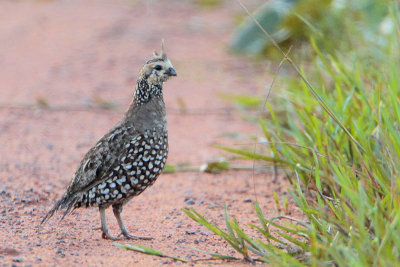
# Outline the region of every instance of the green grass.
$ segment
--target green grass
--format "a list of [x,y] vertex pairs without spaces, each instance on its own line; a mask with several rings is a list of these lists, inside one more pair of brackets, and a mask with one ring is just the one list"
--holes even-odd
[[167,255],[160,251],[149,248],[139,244],[133,245],[128,244],[122,245],[117,243],[113,243],[114,246],[127,250],[129,250],[145,254],[149,255],[154,256],[160,257],[173,259],[174,261],[187,262],[187,261],[181,258]]
[[[259,145],[265,147],[264,152],[259,154],[234,148],[222,148],[246,158],[275,164],[284,170],[293,187],[289,191],[297,206],[304,214],[306,221],[300,221],[285,217],[266,219],[257,203],[255,207],[259,220],[258,225],[248,224],[262,235],[262,239],[254,238],[239,226],[235,219],[231,219],[225,209],[225,231],[211,223],[194,210],[185,210],[186,214],[220,236],[245,259],[263,261],[280,266],[397,266],[400,262],[400,122],[400,108],[399,15],[399,4],[394,2],[389,8],[394,27],[393,34],[385,35],[386,41],[385,45],[365,42],[360,53],[356,53],[364,36],[355,32],[353,39],[361,38],[355,43],[349,43],[348,50],[339,50],[332,54],[323,54],[312,41],[315,54],[305,68],[298,68],[291,60],[287,59],[301,78],[286,78],[286,88],[280,88],[282,98],[286,99],[285,112],[277,115],[273,104],[266,103],[265,116],[259,121],[264,134],[263,141]],[[276,202],[280,209],[288,205]],[[374,50],[374,55],[362,54]]]

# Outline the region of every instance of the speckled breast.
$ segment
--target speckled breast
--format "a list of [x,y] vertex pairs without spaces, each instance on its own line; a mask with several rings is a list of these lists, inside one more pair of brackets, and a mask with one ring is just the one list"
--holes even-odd
[[155,131],[147,131],[143,134],[137,135],[124,145],[126,153],[120,155],[118,164],[114,164],[113,169],[109,171],[108,179],[90,189],[87,194],[89,206],[94,206],[119,203],[124,202],[141,193],[148,187],[154,183],[164,167],[168,156],[168,139],[167,132],[159,133]]

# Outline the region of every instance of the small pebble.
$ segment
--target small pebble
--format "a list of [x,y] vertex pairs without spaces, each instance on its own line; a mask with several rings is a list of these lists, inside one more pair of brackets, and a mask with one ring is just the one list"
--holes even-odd
[[65,256],[65,255],[62,251],[60,247],[59,249],[58,247],[57,252],[63,259]]
[[52,143],[47,143],[45,144],[46,148],[49,148],[47,149],[52,150],[54,146]]
[[189,205],[194,205],[195,203],[196,202],[192,199],[191,198],[187,198],[186,200],[185,198],[185,203]]
[[185,233],[189,235],[191,235],[195,234],[195,231],[190,230],[186,230]]
[[37,262],[38,261],[42,261],[43,260],[39,257],[36,257]]
[[244,202],[252,202],[252,199],[251,198],[248,198],[244,199]]
[[21,262],[24,261],[20,258],[15,258],[11,261],[16,262]]

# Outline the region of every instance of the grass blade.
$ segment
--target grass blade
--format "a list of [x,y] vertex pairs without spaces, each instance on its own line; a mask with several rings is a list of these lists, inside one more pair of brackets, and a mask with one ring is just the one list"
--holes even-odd
[[130,245],[128,244],[122,245],[117,243],[113,243],[114,246],[118,247],[123,249],[130,250],[145,254],[155,256],[168,258],[172,259],[176,261],[184,262],[188,262],[187,261],[181,258],[177,257],[169,256],[160,251],[155,250],[144,246],[139,244],[134,245]]

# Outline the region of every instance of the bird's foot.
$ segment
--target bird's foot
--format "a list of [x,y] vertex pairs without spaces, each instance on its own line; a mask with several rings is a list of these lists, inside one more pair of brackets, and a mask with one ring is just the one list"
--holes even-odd
[[151,240],[154,238],[152,237],[145,237],[132,235],[127,232],[121,232],[121,234],[119,236],[123,235],[126,239],[137,240]]
[[114,240],[112,241],[122,240],[126,238],[124,237],[119,237],[121,236],[115,237],[111,235],[107,232],[102,232],[102,238],[105,239]]

